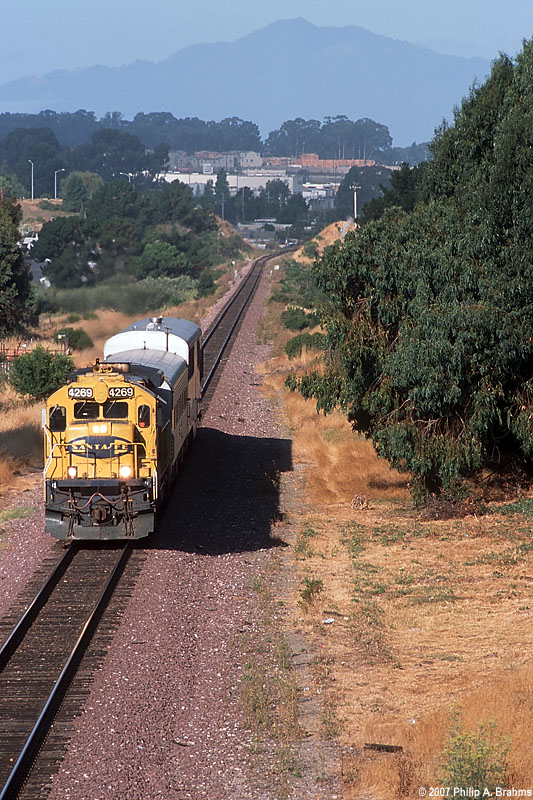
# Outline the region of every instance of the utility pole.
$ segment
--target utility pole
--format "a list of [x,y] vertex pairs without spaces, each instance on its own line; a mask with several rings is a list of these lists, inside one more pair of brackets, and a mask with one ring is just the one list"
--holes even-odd
[[354,185],[353,188],[353,193],[354,215],[354,226],[357,227],[357,216],[358,212],[357,205],[357,189],[360,188],[358,185]]
[[57,199],[57,175],[59,172],[66,171],[65,168],[61,168],[63,169],[59,169],[54,172],[54,199]]
[[27,159],[31,165],[31,199],[33,202],[34,198],[34,163],[31,159]]

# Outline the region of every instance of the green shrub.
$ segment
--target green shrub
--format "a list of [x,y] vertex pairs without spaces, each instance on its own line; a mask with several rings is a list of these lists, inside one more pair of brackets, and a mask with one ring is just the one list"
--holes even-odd
[[71,358],[65,355],[52,353],[39,346],[34,351],[20,356],[14,359],[11,364],[9,374],[9,381],[13,388],[21,395],[26,395],[38,400],[45,399],[65,383],[74,366]]
[[50,210],[52,211],[57,210],[57,206],[52,203],[48,200],[44,200],[40,201],[39,206],[40,209],[45,210]]
[[197,284],[197,293],[198,297],[204,297],[213,294],[216,290],[215,276],[212,270],[208,269],[204,269],[200,275]]
[[480,792],[478,796],[482,796],[485,789],[494,794],[496,786],[505,786],[507,766],[507,755],[509,748],[509,739],[497,734],[495,723],[491,721],[485,724],[480,724],[477,733],[465,731],[461,725],[460,718],[456,716],[448,741],[443,751],[442,776],[442,784],[467,790],[471,788]]
[[304,244],[303,248],[303,252],[306,257],[310,259],[315,259],[318,255],[318,243],[314,240],[309,240]]
[[323,581],[318,578],[313,578],[305,577],[301,582],[302,587],[300,590],[301,601],[305,604],[311,604],[323,590]]
[[290,359],[300,356],[304,348],[308,349],[321,350],[324,346],[324,335],[318,332],[313,334],[305,333],[296,336],[289,340],[285,346],[285,351],[289,359]]
[[74,323],[80,321],[81,317],[78,313],[75,312],[71,313],[67,316],[67,322],[70,323]]
[[61,329],[58,333],[58,336],[62,335],[67,336],[69,348],[73,350],[83,350],[94,346],[93,341],[83,329],[75,329],[69,327]]
[[296,304],[306,307],[314,307],[328,302],[327,295],[318,288],[316,280],[311,269],[291,259],[283,259],[283,275],[278,288],[273,290],[271,297],[272,301],[288,304]]
[[295,331],[299,331],[309,327],[313,327],[318,324],[319,320],[318,316],[314,313],[307,313],[301,308],[290,307],[281,313],[281,320],[284,326],[290,330]]
[[71,289],[37,289],[39,313],[78,312],[87,318],[87,314],[97,309],[107,308],[129,314],[141,314],[181,304],[192,297],[195,291],[196,281],[188,276],[183,275],[175,278],[147,278],[136,282],[102,283],[96,286]]

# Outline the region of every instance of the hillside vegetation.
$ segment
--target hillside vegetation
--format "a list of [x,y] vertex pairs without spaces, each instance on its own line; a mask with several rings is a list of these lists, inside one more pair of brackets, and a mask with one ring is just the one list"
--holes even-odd
[[[302,716],[309,731],[340,746],[342,796],[348,800],[363,798],[390,800],[418,796],[419,787],[447,787],[458,795],[502,787],[502,794],[530,786],[533,778],[529,722],[533,707],[528,653],[532,645],[530,593],[529,584],[532,566],[533,500],[519,485],[506,485],[507,502],[445,504],[435,501],[415,512],[409,494],[412,474],[391,469],[362,434],[354,433],[344,413],[317,414],[315,402],[287,389],[285,376],[312,371],[323,351],[306,348],[292,359],[284,354],[296,339],[291,328],[296,315],[289,309],[307,313],[323,301],[309,258],[302,252],[280,264],[280,281],[274,285],[262,336],[274,340],[274,357],[264,365],[264,383],[272,403],[281,405],[292,443],[293,473],[282,476],[283,517],[276,523],[275,535],[290,546],[285,552],[297,579],[281,586],[273,578],[276,600],[285,609],[284,630],[304,636],[313,678],[301,690],[320,692],[321,709],[310,723],[308,703]],[[340,230],[333,225],[323,238],[340,238]]]
[[292,379],[291,386],[317,401],[317,408],[329,412],[338,407],[346,414],[354,429],[371,438],[377,451],[397,469],[413,474],[413,493],[418,501],[432,494],[456,498],[462,493],[467,478],[477,479],[514,461],[514,468],[530,464],[533,451],[532,369],[533,365],[533,115],[533,42],[528,42],[514,63],[503,55],[494,64],[486,84],[475,88],[456,112],[453,126],[442,125],[432,144],[433,159],[421,173],[420,200],[410,212],[395,206],[385,209],[383,215],[329,248],[316,264],[314,274],[330,305],[323,314],[327,337],[324,367]]

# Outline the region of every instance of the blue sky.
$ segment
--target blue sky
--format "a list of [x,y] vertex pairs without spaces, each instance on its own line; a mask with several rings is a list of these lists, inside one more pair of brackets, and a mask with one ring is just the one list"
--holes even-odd
[[496,57],[501,50],[513,56],[520,50],[522,39],[533,37],[533,4],[531,0],[363,0],[213,0],[45,0],[18,0],[17,4],[4,1],[1,15],[2,43],[0,50],[0,83],[28,75],[41,75],[54,69],[90,66],[97,63],[112,66],[129,63],[137,59],[159,61],[188,45],[200,42],[230,41],[278,19],[302,17],[317,25],[358,25],[376,33],[426,46],[454,55]]

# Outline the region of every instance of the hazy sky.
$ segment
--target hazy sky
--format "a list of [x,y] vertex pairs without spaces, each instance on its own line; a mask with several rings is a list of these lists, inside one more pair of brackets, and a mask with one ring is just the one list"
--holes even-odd
[[358,25],[377,33],[457,55],[495,58],[501,50],[513,56],[521,49],[522,40],[533,36],[533,0],[223,0],[68,0],[18,0],[14,3],[3,0],[1,17],[2,45],[0,49],[0,83],[27,75],[41,75],[54,69],[89,66],[97,63],[112,66],[129,63],[137,59],[160,61],[187,45],[201,42],[232,41],[275,20],[302,17],[317,25]]

